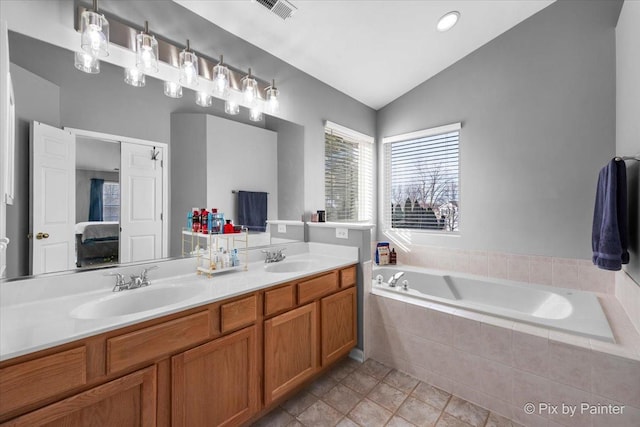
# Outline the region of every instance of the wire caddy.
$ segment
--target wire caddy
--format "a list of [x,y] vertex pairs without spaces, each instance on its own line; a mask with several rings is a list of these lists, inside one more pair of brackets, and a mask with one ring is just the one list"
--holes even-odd
[[[182,256],[195,256],[197,261],[196,271],[198,275],[204,274],[209,278],[216,274],[239,270],[246,271],[248,268],[248,228],[243,228],[241,232],[224,234],[218,233],[208,233],[194,232],[188,229],[182,229]],[[235,249],[243,249],[239,265],[233,266],[220,266],[219,258],[223,254],[218,250],[221,248],[229,254]]]

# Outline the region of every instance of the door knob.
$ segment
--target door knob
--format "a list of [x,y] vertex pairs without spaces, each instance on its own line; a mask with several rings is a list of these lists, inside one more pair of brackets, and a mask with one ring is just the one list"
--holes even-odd
[[46,239],[50,236],[49,235],[48,233],[44,233],[40,232],[36,234],[36,239],[40,240],[42,239]]

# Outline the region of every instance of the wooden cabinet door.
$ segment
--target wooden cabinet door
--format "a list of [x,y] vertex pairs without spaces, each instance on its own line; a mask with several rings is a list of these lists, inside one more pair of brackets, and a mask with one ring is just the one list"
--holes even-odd
[[315,373],[318,368],[317,353],[318,338],[317,331],[317,303],[314,302],[277,316],[264,322],[264,373],[265,405],[269,405],[273,401],[294,388]]
[[209,426],[233,426],[238,425],[250,418],[258,409],[258,382],[256,340],[256,327],[252,326],[200,346],[172,357],[172,427]]
[[353,287],[336,294],[326,297],[321,300],[321,324],[322,338],[321,343],[322,365],[327,365],[347,354],[357,344],[356,297],[356,288]]
[[31,427],[39,426],[54,427],[116,426],[123,427],[154,427],[156,423],[156,367],[152,366],[117,379],[37,410],[7,422],[2,427],[26,426]]

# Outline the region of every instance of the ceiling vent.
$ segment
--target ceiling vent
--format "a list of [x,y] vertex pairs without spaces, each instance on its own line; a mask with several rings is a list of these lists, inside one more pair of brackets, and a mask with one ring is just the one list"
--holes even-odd
[[284,20],[293,16],[293,15],[297,9],[293,4],[286,0],[256,0],[258,3],[266,8],[270,11]]

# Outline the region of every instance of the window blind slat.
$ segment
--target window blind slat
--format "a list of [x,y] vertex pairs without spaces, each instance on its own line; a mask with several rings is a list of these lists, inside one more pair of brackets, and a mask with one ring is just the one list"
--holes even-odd
[[370,221],[373,217],[373,143],[373,139],[338,125],[334,128],[330,127],[328,121],[328,125],[325,129],[325,207],[328,221]]
[[451,132],[449,128],[445,133],[433,134],[428,130],[422,131],[430,136],[404,139],[400,135],[384,145],[384,221],[389,228],[436,230],[450,232],[458,232],[460,212],[459,159],[459,130]]

